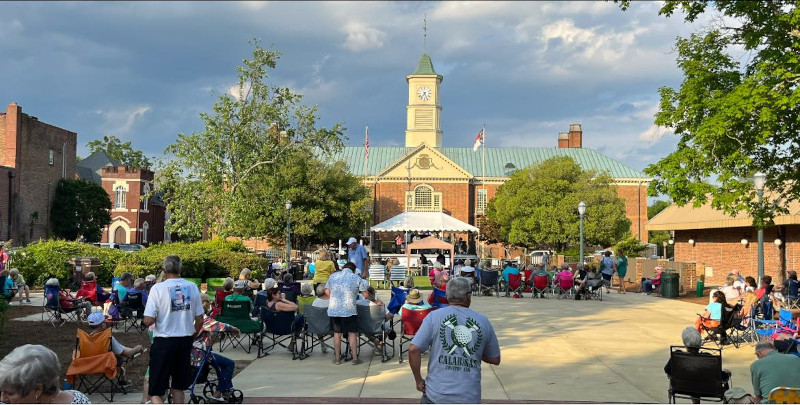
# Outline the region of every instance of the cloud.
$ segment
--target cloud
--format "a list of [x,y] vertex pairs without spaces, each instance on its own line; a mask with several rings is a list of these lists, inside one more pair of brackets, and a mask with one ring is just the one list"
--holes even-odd
[[241,100],[249,94],[251,86],[249,83],[244,83],[241,89],[238,84],[231,85],[228,89],[228,94],[238,100]]
[[344,31],[348,36],[343,46],[347,49],[354,52],[359,52],[367,50],[378,49],[382,48],[387,37],[386,33],[378,29],[371,27],[359,22],[349,22],[344,26]]
[[134,126],[145,114],[151,110],[151,106],[137,106],[121,110],[99,110],[95,113],[102,117],[104,121],[101,126],[104,133],[122,136],[129,134]]
[[638,139],[643,141],[654,142],[659,140],[665,135],[673,133],[674,129],[672,128],[658,126],[654,124],[644,131],[639,134]]

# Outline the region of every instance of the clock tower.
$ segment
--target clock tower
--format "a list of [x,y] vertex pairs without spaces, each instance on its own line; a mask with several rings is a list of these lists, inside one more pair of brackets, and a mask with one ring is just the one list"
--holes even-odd
[[442,108],[440,104],[439,87],[442,81],[443,77],[435,72],[430,58],[427,54],[423,54],[420,59],[416,71],[406,77],[409,89],[409,95],[407,109],[407,125],[405,147],[415,147],[423,143],[433,147],[440,148],[442,144],[441,115]]

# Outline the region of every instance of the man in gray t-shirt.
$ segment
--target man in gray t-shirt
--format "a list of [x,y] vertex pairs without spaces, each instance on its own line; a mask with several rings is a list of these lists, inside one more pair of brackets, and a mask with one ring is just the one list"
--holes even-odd
[[[493,327],[485,316],[469,309],[471,302],[471,289],[468,279],[456,276],[447,283],[447,298],[450,305],[430,313],[424,320],[419,330],[413,339],[409,351],[409,363],[416,382],[417,389],[423,393],[421,403],[481,403],[481,361],[496,365],[500,364],[500,349]],[[430,349],[427,377],[424,381],[421,374],[421,354]]]

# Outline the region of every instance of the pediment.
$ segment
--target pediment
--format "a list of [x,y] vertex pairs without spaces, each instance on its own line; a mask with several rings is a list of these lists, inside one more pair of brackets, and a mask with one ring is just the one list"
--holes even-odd
[[387,167],[377,175],[380,178],[390,178],[401,179],[410,178],[443,179],[469,179],[475,177],[470,173],[437,150],[423,143]]

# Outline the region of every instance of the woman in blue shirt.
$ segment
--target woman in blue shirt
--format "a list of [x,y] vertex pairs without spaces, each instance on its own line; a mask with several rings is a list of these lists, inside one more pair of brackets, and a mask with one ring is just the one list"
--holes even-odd
[[722,313],[724,307],[728,306],[725,296],[725,294],[720,291],[716,291],[713,296],[714,300],[706,307],[705,312],[695,321],[695,328],[697,331],[702,333],[703,328],[701,327],[704,325],[708,328],[714,328],[720,325]]

